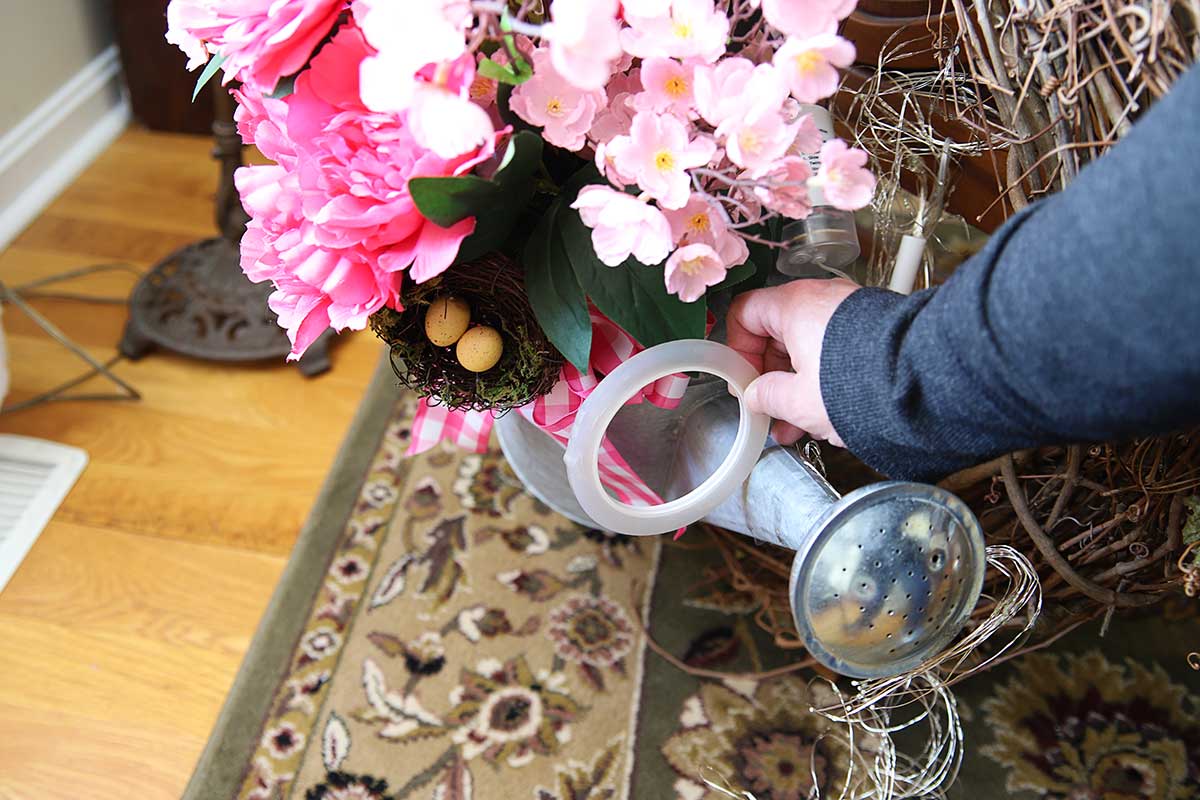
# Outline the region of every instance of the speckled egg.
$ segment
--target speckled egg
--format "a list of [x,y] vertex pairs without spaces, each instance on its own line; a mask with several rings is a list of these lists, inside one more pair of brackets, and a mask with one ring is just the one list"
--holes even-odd
[[503,353],[503,343],[500,334],[491,326],[477,326],[469,330],[457,341],[456,354],[459,363],[468,370],[477,373],[489,370],[497,364]]
[[457,343],[468,329],[471,313],[470,308],[466,302],[458,298],[448,296],[433,301],[426,311],[424,322],[426,335],[430,342],[439,347],[446,347]]

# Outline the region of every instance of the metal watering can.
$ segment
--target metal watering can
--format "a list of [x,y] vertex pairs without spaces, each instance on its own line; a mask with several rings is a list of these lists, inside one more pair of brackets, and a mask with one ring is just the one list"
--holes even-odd
[[[666,533],[700,520],[796,551],[790,578],[791,607],[798,632],[811,655],[832,670],[856,678],[880,678],[907,672],[942,651],[961,631],[979,599],[987,560],[982,530],[971,510],[952,493],[931,485],[893,481],[874,483],[842,496],[799,454],[768,439],[770,418],[747,411],[741,396],[758,372],[730,348],[709,340],[683,340],[656,346],[639,353],[606,376],[578,410],[567,450],[519,414],[506,415],[496,423],[500,443],[511,465],[532,494],[572,520],[588,526],[635,536]],[[598,469],[600,442],[606,432],[632,467],[667,500],[662,506],[634,507],[619,502],[602,487]],[[677,408],[668,412],[644,404],[622,407],[634,393],[655,380],[677,372],[707,373],[716,378],[694,380]]]

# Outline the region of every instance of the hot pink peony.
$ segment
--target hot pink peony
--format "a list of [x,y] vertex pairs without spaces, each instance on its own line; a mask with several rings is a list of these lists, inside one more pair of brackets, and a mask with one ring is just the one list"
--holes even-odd
[[708,164],[716,150],[716,144],[710,137],[703,135],[690,138],[689,127],[675,117],[668,115],[659,116],[649,112],[639,112],[635,115],[629,136],[616,137],[608,146],[619,173],[634,177],[639,187],[667,209],[682,207],[689,199],[691,180],[686,170]]
[[318,44],[328,33],[345,5],[344,0],[172,0],[167,10],[167,41],[177,45],[189,56],[188,69],[195,69],[208,60],[208,54],[219,54],[226,58],[222,66],[226,82],[236,79],[264,93],[271,92],[280,78],[298,72],[307,62]]
[[762,0],[762,14],[772,26],[790,36],[809,37],[825,33],[835,33],[839,21],[849,16],[857,4],[857,0]]
[[684,59],[695,57],[709,63],[717,61],[725,52],[729,31],[729,21],[725,13],[715,8],[713,0],[672,0],[669,14],[640,16],[626,8],[625,18],[629,26],[621,31],[621,43],[627,53],[640,58],[665,57]]
[[510,99],[510,109],[529,124],[541,127],[543,137],[551,144],[572,151],[579,150],[584,146],[587,133],[607,98],[604,90],[586,91],[574,86],[556,71],[546,48],[540,48],[532,53],[534,76],[515,88]]
[[672,245],[671,227],[661,211],[650,204],[606,186],[590,185],[581,189],[572,207],[579,211],[582,221],[592,229],[592,241],[597,257],[608,266],[619,266],[631,256],[647,266],[661,263],[670,252]]
[[836,34],[830,33],[817,35],[807,39],[789,38],[774,55],[773,63],[786,81],[792,96],[801,103],[815,103],[834,94],[838,89],[839,77],[837,69],[850,66],[854,61],[855,49],[852,43]]
[[702,297],[709,286],[715,285],[725,278],[727,269],[722,260],[713,248],[705,244],[698,243],[684,246],[675,251],[666,262],[665,279],[667,290],[677,295],[685,302],[693,302]]
[[866,167],[868,156],[864,151],[850,148],[843,141],[835,139],[823,144],[819,155],[820,167],[816,180],[828,202],[837,209],[856,210],[870,204],[875,186],[875,178]]
[[543,34],[550,42],[551,59],[558,73],[575,87],[584,90],[602,90],[611,75],[614,62],[623,55],[619,37],[621,26],[617,18],[619,0],[557,0],[550,6],[551,20],[543,29]]

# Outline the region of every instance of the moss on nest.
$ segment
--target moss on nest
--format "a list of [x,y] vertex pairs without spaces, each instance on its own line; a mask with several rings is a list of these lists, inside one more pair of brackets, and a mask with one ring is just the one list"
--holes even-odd
[[[371,327],[379,337],[390,345],[392,366],[399,380],[419,394],[449,408],[503,411],[523,405],[550,391],[558,380],[564,360],[546,338],[534,316],[525,292],[522,271],[518,263],[498,253],[489,254],[473,262],[453,267],[438,278],[422,284],[406,284],[403,293],[404,310],[399,312],[385,307],[371,317]],[[502,336],[504,351],[499,363],[482,373],[472,373],[458,363],[454,346],[437,347],[425,336],[424,317],[429,304],[447,294],[465,300],[471,308],[471,325],[492,325]]]

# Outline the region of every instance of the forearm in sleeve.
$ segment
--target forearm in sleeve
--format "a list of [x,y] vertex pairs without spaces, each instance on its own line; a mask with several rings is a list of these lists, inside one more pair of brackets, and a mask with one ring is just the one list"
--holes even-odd
[[1200,71],[1193,69],[1109,153],[1085,169],[1066,190],[1028,208],[1007,223],[941,287],[904,296],[874,288],[856,291],[837,309],[823,338],[821,363],[822,393],[831,421],[849,449],[879,471],[897,478],[930,479],[1014,449],[1058,442],[1107,440],[1170,430],[1200,420]]

